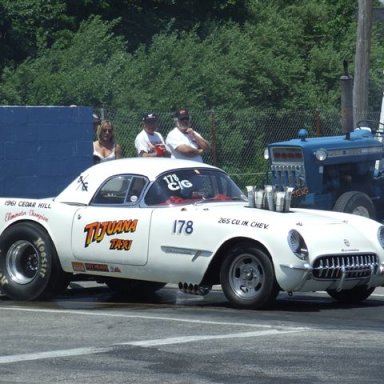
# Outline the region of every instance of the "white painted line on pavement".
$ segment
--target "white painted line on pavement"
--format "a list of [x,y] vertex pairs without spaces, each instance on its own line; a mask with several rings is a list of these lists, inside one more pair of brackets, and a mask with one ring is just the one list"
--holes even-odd
[[5,356],[0,356],[0,364],[14,363],[17,362],[39,360],[53,358],[64,357],[68,357],[86,355],[107,352],[113,349],[111,347],[107,348],[99,348],[91,347],[89,348],[80,348],[64,350],[53,351],[47,352],[38,352],[34,353],[13,355]]
[[239,338],[248,338],[299,332],[307,328],[299,328],[295,329],[285,330],[274,329],[261,331],[215,335],[185,336],[161,339],[136,341],[114,344],[108,347],[99,347],[79,348],[64,350],[13,355],[5,356],[0,356],[0,364],[16,363],[26,361],[31,361],[54,358],[67,357],[72,357],[110,352],[116,347],[123,346],[130,346],[151,347],[165,345],[186,343],[200,341]]
[[170,321],[190,323],[192,324],[221,325],[250,327],[263,328],[276,328],[276,325],[274,326],[266,324],[250,323],[239,323],[216,321],[201,320],[197,319],[179,318],[171,317],[142,315],[134,314],[130,315],[106,312],[101,313],[97,312],[89,311],[65,310],[36,309],[30,308],[16,307],[18,306],[10,307],[0,307],[0,311],[4,310],[13,311],[19,311],[39,313],[57,313],[62,314],[90,316],[109,317],[115,317],[135,319],[140,319],[162,321]]
[[303,330],[308,330],[308,328],[296,328],[298,329],[283,330],[279,330],[275,329],[260,331],[237,333],[228,334],[222,335],[210,335],[188,336],[176,337],[161,339],[147,340],[134,342],[122,343],[117,344],[119,345],[126,345],[146,347],[161,346],[159,345],[179,344],[193,342],[197,341],[214,340],[236,338],[247,338],[281,334],[300,332]]

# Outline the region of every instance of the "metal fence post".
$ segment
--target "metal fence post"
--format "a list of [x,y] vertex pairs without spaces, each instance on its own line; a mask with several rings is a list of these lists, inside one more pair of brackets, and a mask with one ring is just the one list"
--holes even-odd
[[211,152],[212,164],[215,166],[217,166],[217,136],[215,118],[215,114],[213,109],[208,113],[210,113],[211,131]]

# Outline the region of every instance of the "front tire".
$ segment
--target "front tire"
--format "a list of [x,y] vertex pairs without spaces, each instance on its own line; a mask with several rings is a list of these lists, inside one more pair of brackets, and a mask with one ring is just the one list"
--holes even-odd
[[54,246],[49,236],[45,230],[37,225],[30,223],[20,223],[12,226],[3,233],[0,239],[0,282],[2,292],[10,298],[14,300],[25,300],[48,299],[67,287],[69,280],[59,264],[58,257]]
[[220,279],[223,291],[229,302],[235,307],[240,308],[259,309],[271,304],[274,300],[279,292],[279,288],[275,278],[273,265],[270,258],[261,250],[255,247],[253,244],[245,242],[236,246],[225,259],[222,264],[220,271]]
[[376,214],[375,207],[372,201],[368,195],[364,193],[356,191],[350,191],[342,194],[337,200],[334,206],[333,210],[335,211],[349,213],[374,219],[376,218]]
[[375,289],[375,287],[369,288],[365,285],[361,286],[358,286],[348,290],[343,290],[339,291],[333,290],[328,290],[327,292],[332,298],[341,303],[346,304],[358,304],[366,299],[372,294]]

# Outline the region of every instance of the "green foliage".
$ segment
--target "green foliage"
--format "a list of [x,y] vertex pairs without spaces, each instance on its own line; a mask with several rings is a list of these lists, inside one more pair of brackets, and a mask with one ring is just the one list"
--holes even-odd
[[79,31],[73,35],[64,49],[61,42],[44,51],[35,59],[27,60],[13,71],[9,70],[4,71],[3,78],[3,84],[0,89],[0,99],[2,104],[60,105],[95,105],[110,104],[113,99],[113,88],[119,86],[116,82],[116,74],[125,63],[128,57],[123,40],[119,37],[114,36],[111,32],[115,24],[102,22],[99,17],[92,17],[81,25]]
[[[357,1],[343,0],[269,0],[186,1],[166,0],[124,0],[117,2],[110,0],[3,0],[0,5],[0,46],[5,54],[0,64],[3,68],[0,89],[0,102],[4,104],[42,104],[107,106],[117,112],[155,110],[169,113],[179,106],[185,106],[191,109],[223,111],[254,111],[259,115],[270,108],[281,110],[308,110],[338,108],[340,102],[339,77],[342,73],[342,61],[347,58],[352,72],[355,46]],[[382,27],[376,26],[373,33],[370,102],[376,108],[381,97],[382,81]],[[242,135],[234,124],[227,123],[225,135]]]

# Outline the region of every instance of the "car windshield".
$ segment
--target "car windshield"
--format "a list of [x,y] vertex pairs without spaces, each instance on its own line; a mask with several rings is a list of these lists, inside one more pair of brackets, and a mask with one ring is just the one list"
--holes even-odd
[[175,170],[162,174],[151,186],[146,195],[144,200],[146,205],[162,205],[185,204],[200,202],[245,200],[245,197],[241,190],[226,173],[217,170],[195,168],[197,169],[187,169]]

